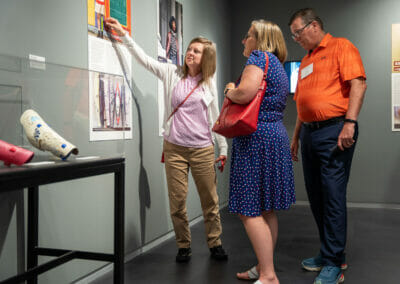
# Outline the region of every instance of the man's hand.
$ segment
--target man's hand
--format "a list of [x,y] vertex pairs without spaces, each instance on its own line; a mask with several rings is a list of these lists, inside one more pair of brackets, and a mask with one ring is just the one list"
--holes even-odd
[[293,139],[291,143],[290,149],[292,160],[296,162],[298,161],[298,156],[299,140],[297,139]]
[[344,148],[349,148],[354,144],[355,140],[353,139],[355,131],[355,124],[353,123],[345,122],[343,126],[342,130],[339,135],[337,144],[340,150],[344,151],[346,149]]

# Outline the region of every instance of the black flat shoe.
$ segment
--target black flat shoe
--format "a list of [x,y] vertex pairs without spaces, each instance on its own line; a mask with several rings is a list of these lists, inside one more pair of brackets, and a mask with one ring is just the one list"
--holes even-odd
[[210,248],[211,256],[211,258],[216,259],[214,260],[224,261],[228,259],[228,256],[224,250],[221,245],[219,246],[217,246]]
[[176,256],[176,262],[182,263],[187,262],[190,260],[192,254],[190,246],[189,248],[179,248],[178,252]]

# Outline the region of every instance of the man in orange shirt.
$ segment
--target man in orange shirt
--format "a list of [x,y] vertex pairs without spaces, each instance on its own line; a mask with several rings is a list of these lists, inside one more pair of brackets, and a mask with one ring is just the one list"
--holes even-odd
[[345,280],[342,270],[347,268],[344,257],[344,251],[346,243],[347,210],[346,205],[346,189],[350,171],[351,163],[358,134],[357,118],[361,108],[366,88],[366,77],[360,55],[356,47],[346,39],[333,37],[324,31],[322,22],[313,9],[306,8],[298,11],[291,17],[289,24],[293,39],[308,52],[301,61],[296,92],[294,97],[296,101],[298,116],[291,146],[292,159],[298,162],[298,149],[300,140],[305,183],[312,212],[318,227],[320,240],[320,251],[317,256],[302,260],[302,268],[311,271],[321,271],[315,280],[316,284],[341,283]]

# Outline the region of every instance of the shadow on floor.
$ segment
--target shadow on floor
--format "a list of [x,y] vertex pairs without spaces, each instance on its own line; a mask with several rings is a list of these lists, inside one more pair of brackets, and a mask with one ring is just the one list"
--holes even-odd
[[[221,217],[223,228],[223,245],[229,254],[229,260],[225,262],[217,262],[209,258],[209,253],[206,243],[203,223],[199,223],[192,227],[192,245],[193,255],[189,264],[177,264],[174,260],[177,249],[174,240],[170,240],[125,264],[125,283],[186,283],[190,284],[227,283],[252,283],[238,280],[234,277],[237,271],[243,271],[255,264],[256,260],[249,241],[241,223],[235,215],[229,214],[226,208],[221,211]],[[345,274],[345,283],[398,283],[400,278],[400,271],[398,267],[400,260],[400,246],[398,241],[400,234],[400,210],[382,209],[367,209],[353,208],[348,210],[348,228],[347,261],[349,267]],[[294,206],[291,210],[278,213],[279,225],[279,235],[275,258],[275,267],[281,284],[292,284],[312,283],[317,274],[303,271],[300,267],[300,258],[314,256],[319,251],[317,231],[308,206]],[[100,284],[112,283],[112,272],[91,283]]]

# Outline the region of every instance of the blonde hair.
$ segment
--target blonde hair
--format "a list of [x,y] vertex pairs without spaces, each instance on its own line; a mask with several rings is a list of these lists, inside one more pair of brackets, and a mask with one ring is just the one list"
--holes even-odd
[[256,49],[263,51],[267,51],[274,54],[282,63],[286,60],[287,54],[287,50],[283,34],[281,30],[278,25],[270,21],[262,20],[256,20],[252,21],[251,25],[254,29],[255,36],[256,40]]
[[[214,74],[216,70],[216,49],[215,44],[211,41],[203,37],[197,37],[193,39],[190,41],[189,46],[193,43],[200,43],[204,45],[201,62],[201,66],[202,78],[199,83],[204,83],[202,82],[208,83]],[[184,78],[186,78],[189,72],[188,67],[186,64],[186,59],[183,66],[183,72]]]

